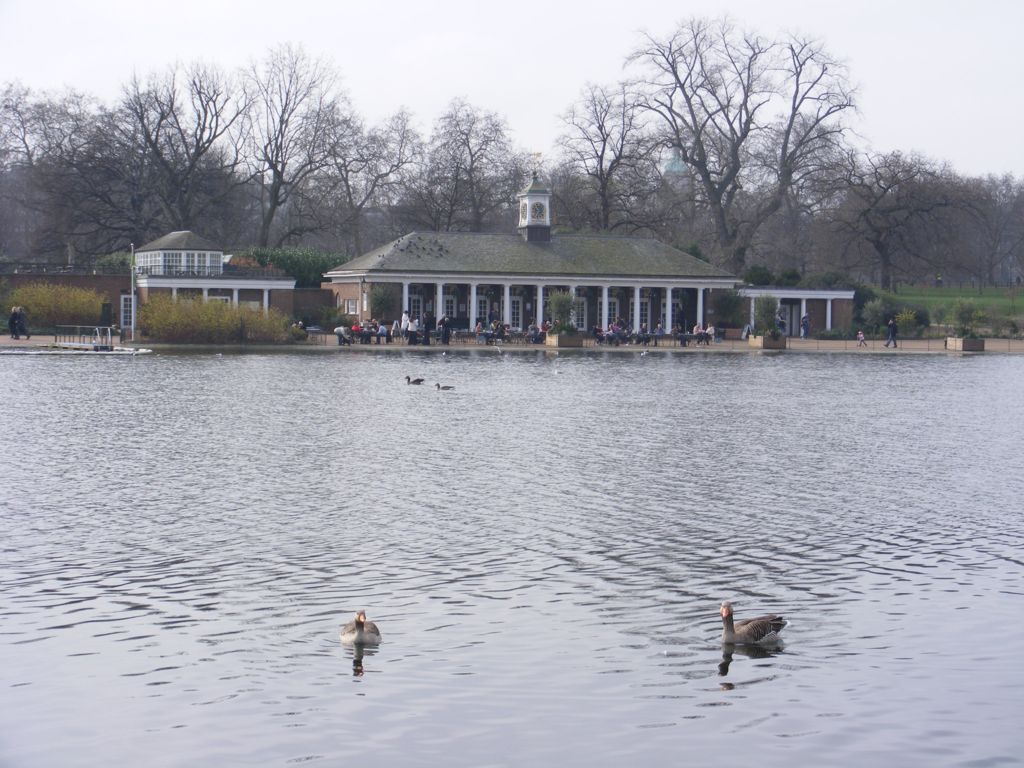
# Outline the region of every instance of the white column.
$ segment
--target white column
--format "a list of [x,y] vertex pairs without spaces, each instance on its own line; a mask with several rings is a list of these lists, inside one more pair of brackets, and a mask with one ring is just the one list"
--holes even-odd
[[826,329],[832,329],[832,298],[826,300]]
[[410,285],[408,281],[402,281],[402,312],[404,313],[409,311],[409,285]]
[[544,293],[544,285],[539,283],[536,287],[537,294],[536,297],[536,304],[535,321],[537,326],[540,327],[544,321],[544,307],[543,303]]
[[801,298],[800,309],[800,320],[807,314],[807,307],[806,298]]
[[697,288],[697,299],[696,318],[696,322],[703,326],[704,324],[704,288]]
[[239,289],[235,287],[232,291],[232,305],[237,307],[239,302]]
[[478,301],[477,292],[477,283],[474,282],[470,284],[468,315],[469,321],[469,329],[474,330],[476,323],[477,305]]
[[503,324],[507,325],[511,325],[511,286],[507,282],[503,287]]
[[264,288],[263,291],[263,301],[262,303],[264,314],[269,314],[269,289]]
[[602,292],[601,331],[607,330],[609,324],[609,285],[602,285]]
[[665,319],[665,324],[664,329],[666,333],[670,333],[673,326],[673,315],[672,292],[672,286],[665,286],[665,300],[666,304]]
[[172,301],[176,301],[177,299],[177,287],[172,286]]
[[443,293],[444,283],[440,281],[436,285],[436,299],[434,313],[435,320],[440,318],[443,313]]
[[[755,320],[755,298],[751,296],[750,303],[750,324],[753,329]],[[759,328],[757,332],[762,332]]]
[[640,311],[641,289],[639,285],[634,287],[634,299],[633,303],[634,307],[633,320],[633,329],[635,333],[639,333],[640,329],[640,319],[641,315]]
[[202,290],[202,294],[204,302],[208,301],[209,288],[205,287]]

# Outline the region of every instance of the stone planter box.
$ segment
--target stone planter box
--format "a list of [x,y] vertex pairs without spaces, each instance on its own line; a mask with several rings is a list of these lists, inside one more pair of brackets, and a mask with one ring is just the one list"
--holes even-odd
[[549,347],[564,348],[583,348],[584,335],[580,333],[570,334],[557,334],[547,333],[545,339],[545,345]]
[[985,339],[979,338],[947,337],[946,342],[947,351],[978,352],[983,352],[985,349]]
[[749,346],[760,349],[777,350],[785,350],[787,347],[787,337],[781,334],[776,340],[769,336],[761,336],[749,335],[748,340]]

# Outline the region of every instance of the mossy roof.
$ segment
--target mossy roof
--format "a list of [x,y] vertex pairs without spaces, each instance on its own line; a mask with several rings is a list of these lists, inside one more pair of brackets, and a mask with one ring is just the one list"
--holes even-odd
[[652,239],[593,235],[555,234],[549,242],[527,242],[518,234],[442,233],[413,232],[337,267],[326,274],[347,273],[454,273],[508,275],[556,275],[588,277],[667,278],[707,278],[734,279],[732,275],[673,247]]

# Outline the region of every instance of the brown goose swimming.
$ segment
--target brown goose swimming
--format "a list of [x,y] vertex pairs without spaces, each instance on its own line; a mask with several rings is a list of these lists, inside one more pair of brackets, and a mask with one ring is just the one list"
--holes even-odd
[[381,641],[381,634],[377,626],[374,622],[366,620],[365,610],[361,610],[356,613],[355,619],[344,626],[341,631],[340,638],[342,643],[357,645],[378,645]]
[[780,642],[780,633],[788,623],[781,615],[766,615],[734,622],[732,603],[726,601],[721,604],[720,612],[723,623],[722,642],[732,644],[771,644]]

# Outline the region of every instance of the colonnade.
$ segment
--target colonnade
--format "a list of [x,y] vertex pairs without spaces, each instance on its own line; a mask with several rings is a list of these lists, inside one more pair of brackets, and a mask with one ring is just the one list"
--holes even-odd
[[[480,286],[500,286],[502,294],[502,323],[512,326],[512,289],[514,285],[526,288],[533,293],[525,296],[533,299],[535,310],[532,317],[538,326],[545,321],[544,307],[544,289],[567,289],[576,298],[579,288],[599,288],[601,299],[600,326],[605,329],[614,318],[609,316],[610,292],[614,287],[629,287],[610,283],[581,282],[535,283],[516,283],[509,281],[491,281],[447,282],[434,280],[434,315],[439,316],[443,311],[446,286],[452,288],[468,285],[468,301],[466,314],[471,325],[477,317]],[[637,283],[632,285],[633,301],[633,310],[630,322],[634,332],[640,332],[642,289],[660,289],[665,299],[665,330],[671,329],[676,320],[673,316],[673,299],[678,296],[674,291],[696,289],[696,312],[697,322],[704,323],[704,291],[711,286],[652,284],[642,285]],[[410,307],[411,285],[430,284],[423,281],[403,280],[402,284],[402,309],[406,312]]]

